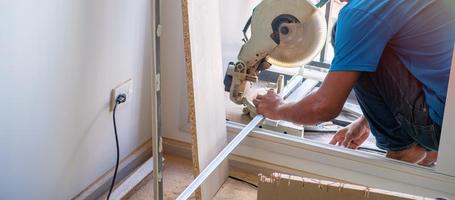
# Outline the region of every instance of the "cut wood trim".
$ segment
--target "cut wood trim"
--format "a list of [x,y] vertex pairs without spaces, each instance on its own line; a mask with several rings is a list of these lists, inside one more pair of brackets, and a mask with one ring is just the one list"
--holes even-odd
[[[141,145],[129,155],[120,161],[119,166],[118,174],[117,175],[118,179],[117,183],[121,181],[122,179],[126,177],[135,169],[143,163],[152,156],[152,140],[150,139],[145,142],[145,143]],[[105,193],[109,189],[114,171],[114,168],[111,168],[110,170],[101,176],[95,181],[73,198],[73,200],[96,200]]]
[[115,200],[123,199],[129,195],[133,190],[133,189],[137,187],[141,181],[145,179],[153,170],[153,158],[150,158],[136,170],[116,187],[112,193],[111,196],[112,199]]
[[375,200],[410,200],[415,199],[430,200],[426,198],[403,193],[392,191],[390,191],[341,182],[336,182],[324,180],[278,173],[274,173],[269,176],[260,174],[259,179],[258,194],[257,198],[263,200],[288,199],[301,199],[302,196],[315,200],[337,199],[340,200],[362,199]]
[[278,164],[280,163],[271,163],[261,160],[254,159],[249,157],[245,157],[241,155],[237,154],[232,154],[229,158],[230,163],[228,164],[232,167],[233,171],[242,171],[249,174],[253,174],[257,175],[260,173],[266,174],[270,174],[275,172],[284,173],[311,178],[342,182],[348,183],[347,181],[325,176],[324,175],[316,174],[304,171],[300,169],[291,168],[284,166]]
[[[227,143],[227,136],[225,124],[225,112],[223,82],[222,77],[221,34],[219,24],[219,2],[211,0],[182,0],[183,34],[185,55],[189,111],[190,129],[192,137],[192,149],[193,167],[194,175],[197,176],[223,148]],[[227,162],[223,162],[196,192],[196,199],[211,199],[216,193],[227,178],[228,174],[228,169]]]

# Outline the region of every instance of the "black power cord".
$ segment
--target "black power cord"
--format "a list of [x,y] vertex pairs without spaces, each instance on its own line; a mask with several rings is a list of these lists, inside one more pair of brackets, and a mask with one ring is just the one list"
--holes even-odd
[[115,118],[117,106],[120,104],[125,102],[126,100],[126,96],[125,94],[121,94],[117,96],[115,101],[115,105],[113,109],[113,123],[115,136],[116,146],[116,163],[113,177],[111,185],[107,196],[107,200],[109,200],[111,194],[114,187],[118,169],[119,163],[120,151],[118,138],[116,122],[116,118]]

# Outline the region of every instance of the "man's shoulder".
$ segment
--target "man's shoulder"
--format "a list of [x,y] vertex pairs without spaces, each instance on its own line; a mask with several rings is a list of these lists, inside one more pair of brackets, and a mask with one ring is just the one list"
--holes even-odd
[[[416,19],[423,19],[423,20],[436,17],[447,19],[447,20],[434,19],[441,21],[447,21],[455,15],[455,6],[452,12],[449,5],[454,4],[452,0],[352,0],[340,11],[339,18],[345,17],[351,21],[356,21],[369,20],[374,18],[384,22],[391,27],[395,27],[396,31],[410,21]],[[452,17],[445,16],[443,13],[451,13]],[[425,23],[415,22],[416,23],[424,24]]]
[[403,2],[403,0],[390,1],[386,0],[352,0],[342,9],[345,10],[359,10],[370,11],[374,12],[375,11],[379,9],[377,8],[389,7],[387,6],[402,4]]
[[[372,15],[382,19],[384,14],[385,14],[384,10],[391,10],[386,8],[390,6],[391,5],[388,5],[387,1],[381,0],[352,0],[339,12],[339,17],[354,15],[356,16],[356,19],[352,19],[355,20],[362,20],[362,18],[366,19],[368,15]],[[397,0],[398,3],[402,0]],[[397,3],[392,3],[395,4]]]
[[421,9],[428,7],[430,10],[435,4],[439,5],[443,5],[446,7],[450,7],[455,8],[455,1],[451,0],[351,0],[342,10],[362,10],[368,12],[378,12],[380,11],[385,12],[393,10],[412,10],[421,11]]

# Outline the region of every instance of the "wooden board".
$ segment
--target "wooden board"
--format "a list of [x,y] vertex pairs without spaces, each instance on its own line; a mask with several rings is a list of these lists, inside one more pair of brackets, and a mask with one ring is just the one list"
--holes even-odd
[[[198,175],[208,164],[222,149],[227,143],[227,138],[225,120],[225,111],[223,89],[223,80],[221,46],[221,39],[219,23],[219,8],[218,1],[208,0],[182,0],[182,11],[183,21],[184,43],[187,72],[187,79],[189,110],[189,114],[192,137],[192,146],[193,168],[194,174]],[[196,193],[197,199],[211,199],[216,193],[226,179],[228,174],[228,168],[226,160],[204,183]]]
[[280,199],[295,200],[305,198],[303,199],[316,200],[324,200],[328,199],[337,200],[352,200],[354,199],[359,200],[363,199],[374,200],[399,200],[424,199],[424,198],[406,194],[370,188],[362,186],[321,180],[275,173],[270,176],[259,175],[258,200],[276,200]]

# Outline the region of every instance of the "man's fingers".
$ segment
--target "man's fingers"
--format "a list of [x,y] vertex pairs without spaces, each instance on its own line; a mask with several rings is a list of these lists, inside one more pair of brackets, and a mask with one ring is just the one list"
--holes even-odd
[[334,135],[330,141],[329,144],[336,145],[337,141],[337,135]]
[[352,149],[356,149],[360,146],[359,145],[352,141],[349,145],[348,148]]
[[346,136],[342,142],[342,146],[347,147],[349,147],[349,145],[352,141],[353,140],[352,137],[349,136],[349,134],[346,134]]
[[256,99],[261,99],[265,96],[263,95],[259,95],[259,93],[256,97]]
[[336,145],[337,143],[341,143],[341,140],[342,142],[344,138],[344,134],[338,133],[334,135],[329,143],[329,144]]
[[261,101],[258,99],[253,99],[253,103],[257,108],[258,106]]
[[346,128],[342,128],[338,130],[335,135],[334,135],[329,143],[329,144],[336,145],[337,143],[341,144],[342,141],[344,141],[345,134],[347,131],[347,129]]

